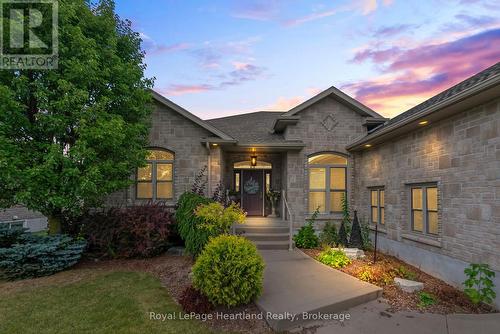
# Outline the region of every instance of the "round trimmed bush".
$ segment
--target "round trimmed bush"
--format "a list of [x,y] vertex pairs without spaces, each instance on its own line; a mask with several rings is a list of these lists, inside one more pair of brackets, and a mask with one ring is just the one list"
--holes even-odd
[[215,305],[234,306],[246,304],[252,301],[262,293],[263,281],[264,262],[253,243],[242,237],[227,235],[222,235],[211,239],[197,259],[193,268],[193,285],[198,289]]

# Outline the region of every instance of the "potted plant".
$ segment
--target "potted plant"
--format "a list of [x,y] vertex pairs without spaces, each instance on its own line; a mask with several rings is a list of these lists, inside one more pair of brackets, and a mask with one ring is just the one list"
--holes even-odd
[[269,189],[266,194],[271,204],[272,212],[269,216],[270,217],[278,217],[277,213],[276,215],[276,210],[277,202],[279,199],[281,195],[281,192],[277,190],[275,190]]

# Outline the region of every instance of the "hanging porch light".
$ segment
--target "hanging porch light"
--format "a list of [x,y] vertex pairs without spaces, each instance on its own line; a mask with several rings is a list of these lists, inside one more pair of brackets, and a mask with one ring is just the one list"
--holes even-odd
[[257,165],[257,155],[252,155],[251,158],[250,162],[252,167],[256,167]]

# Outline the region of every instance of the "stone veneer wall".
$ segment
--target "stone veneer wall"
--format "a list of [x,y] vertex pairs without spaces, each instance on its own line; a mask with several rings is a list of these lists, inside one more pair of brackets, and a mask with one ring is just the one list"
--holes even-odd
[[[362,124],[364,118],[360,114],[334,99],[327,97],[297,114],[300,118],[299,122],[295,125],[288,126],[284,135],[287,140],[302,140],[307,146],[299,152],[288,152],[286,158],[286,182],[287,198],[292,212],[295,228],[302,226],[309,215],[308,211],[308,183],[307,160],[309,155],[321,152],[336,152],[348,156],[347,183],[348,196],[352,204],[353,184],[353,162],[352,158],[345,148],[349,143],[366,134],[366,129]],[[326,215],[321,215],[319,219],[326,220],[340,220],[340,214]]]
[[[385,186],[385,210],[386,228],[381,235],[387,250],[403,257],[410,262],[453,283],[457,272],[463,272],[463,268],[451,270],[444,270],[453,263],[469,263],[473,262],[488,263],[495,271],[500,271],[500,100],[495,101],[460,113],[452,117],[421,128],[400,137],[355,154],[355,181],[354,208],[358,210],[360,216],[368,221],[370,212],[369,186]],[[429,238],[410,230],[410,203],[409,184],[435,182],[438,187],[438,203],[439,237]],[[422,262],[417,253],[404,251],[404,248],[433,252],[425,254],[439,254],[439,259],[451,259],[446,263],[438,260]]]
[[[208,164],[208,152],[206,146],[201,143],[202,138],[213,136],[210,132],[206,130],[167,107],[156,102],[152,117],[150,136],[150,146],[169,150],[175,153],[174,168],[174,199],[166,202],[169,205],[174,205],[181,194],[190,189],[199,170]],[[126,190],[122,191],[110,195],[107,201],[107,205],[127,205],[138,204],[147,200],[142,200],[136,199],[136,189],[135,185]],[[211,183],[213,190],[220,179],[221,164],[220,161],[221,156],[219,147],[211,147]],[[211,193],[212,189],[206,189],[206,191]],[[135,175],[131,176],[134,180]]]

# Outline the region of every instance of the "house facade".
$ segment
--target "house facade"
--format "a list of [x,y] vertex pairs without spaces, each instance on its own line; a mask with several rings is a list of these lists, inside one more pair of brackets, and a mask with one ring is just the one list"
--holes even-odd
[[[290,209],[290,216],[295,232],[315,210],[319,210],[317,230],[327,221],[339,222],[341,218],[342,199],[345,195],[352,210],[356,210],[361,220],[377,228],[377,247],[457,286],[465,279],[463,269],[471,262],[488,263],[496,273],[497,296],[500,294],[500,62],[493,66],[441,93],[392,119],[387,119],[334,87],[330,88],[287,112],[258,112],[207,120],[203,120],[155,92],[148,164],[133,175],[135,183],[129,189],[110,195],[108,205],[131,205],[160,199],[173,207],[181,194],[190,189],[198,173],[205,168],[206,194],[211,195],[221,183],[232,199],[240,203],[249,216],[265,217],[272,213],[265,193],[270,190],[280,191],[285,197]],[[285,211],[280,202],[277,211],[282,217]],[[8,210],[2,217],[10,217]],[[499,296],[495,304],[500,305]]]

